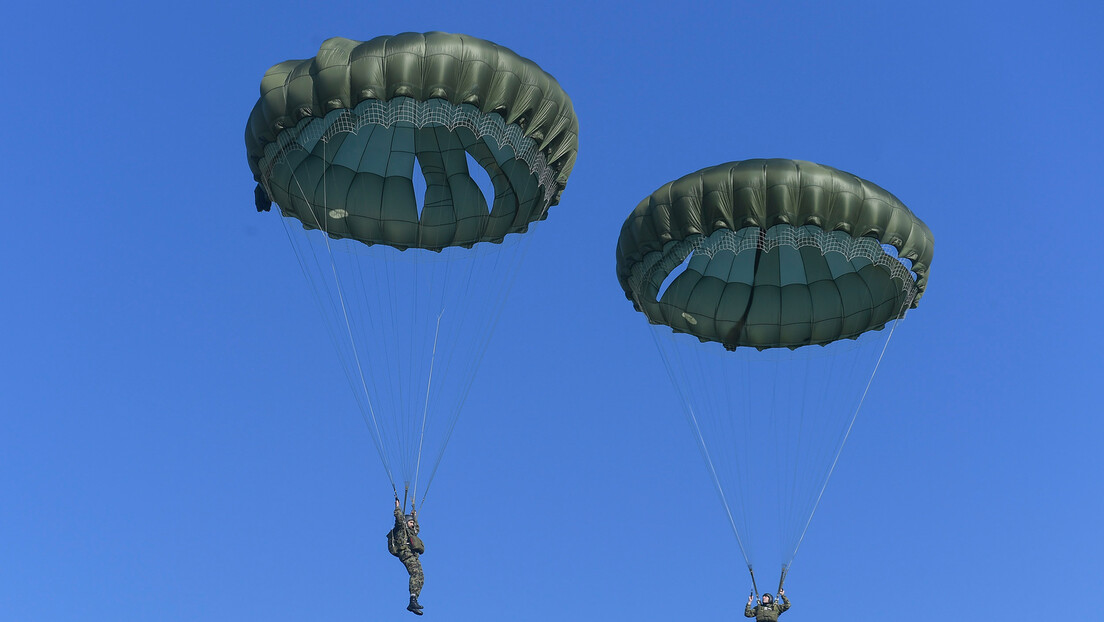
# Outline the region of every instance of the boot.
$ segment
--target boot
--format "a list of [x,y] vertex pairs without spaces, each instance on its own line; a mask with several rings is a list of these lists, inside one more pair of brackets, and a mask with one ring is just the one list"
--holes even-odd
[[409,604],[407,610],[417,615],[423,615],[422,606],[418,603],[416,595],[411,595]]

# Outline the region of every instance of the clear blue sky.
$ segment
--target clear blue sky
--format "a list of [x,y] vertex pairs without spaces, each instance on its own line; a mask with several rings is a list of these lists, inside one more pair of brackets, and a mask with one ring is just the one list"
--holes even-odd
[[[0,28],[5,223],[0,237],[0,620],[404,620],[404,569],[384,551],[391,491],[328,342],[298,320],[316,311],[275,214],[256,214],[242,136],[264,70],[283,59],[310,57],[330,35],[360,39],[406,31],[446,30],[493,40],[539,62],[572,96],[581,126],[579,158],[561,204],[539,228],[436,481],[432,513],[424,518],[427,615],[439,620],[663,620],[738,618],[748,587],[735,544],[645,324],[622,296],[612,265],[619,225],[638,201],[662,183],[711,164],[754,157],[804,158],[848,170],[890,189],[929,224],[938,242],[928,293],[898,332],[789,579],[790,622],[854,619],[854,598],[878,597],[860,618],[905,621],[964,615],[988,621],[1038,617],[1047,592],[1068,595],[1060,615],[1104,620],[1104,490],[1100,265],[1104,11],[1098,3],[924,3],[900,11],[866,2],[698,3],[291,3],[113,3],[108,8],[29,2],[7,6]],[[511,379],[510,387],[491,391],[490,376]]]

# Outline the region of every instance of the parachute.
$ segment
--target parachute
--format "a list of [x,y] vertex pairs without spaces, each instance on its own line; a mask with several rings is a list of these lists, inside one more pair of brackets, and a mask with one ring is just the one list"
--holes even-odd
[[249,165],[258,184],[255,199],[259,212],[278,204],[288,238],[326,321],[303,318],[307,329],[335,344],[347,379],[396,495],[398,482],[423,503],[524,252],[528,229],[558,203],[576,157],[578,124],[570,99],[554,79],[532,62],[494,43],[459,34],[432,32],[383,36],[364,42],[335,37],[324,42],[314,59],[283,61],[267,71],[245,132]]
[[830,167],[797,160],[771,159],[734,162],[707,168],[664,185],[640,203],[624,223],[617,246],[617,275],[628,300],[647,318],[754,583],[756,569],[768,564],[781,568],[780,587],[805,535],[896,324],[919,301],[926,287],[933,250],[932,231],[893,195],[868,181]]

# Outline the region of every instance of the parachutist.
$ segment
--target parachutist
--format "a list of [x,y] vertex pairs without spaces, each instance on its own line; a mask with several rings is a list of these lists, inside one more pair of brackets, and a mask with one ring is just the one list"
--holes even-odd
[[395,526],[388,534],[388,549],[391,554],[399,558],[410,574],[409,585],[410,599],[407,610],[417,615],[422,615],[422,606],[418,603],[417,598],[424,584],[424,576],[420,562],[419,555],[424,553],[424,544],[418,536],[419,528],[415,509],[408,515],[404,515],[399,500],[396,495],[394,512]]
[[789,609],[791,603],[786,596],[784,589],[780,589],[778,594],[782,602],[780,603],[775,602],[771,594],[765,592],[760,601],[753,607],[753,595],[750,595],[746,605],[744,613],[745,617],[754,617],[757,622],[777,622],[779,615]]
[[[423,504],[471,385],[486,344],[531,235],[522,235],[558,203],[576,159],[579,125],[570,98],[556,80],[532,61],[494,43],[466,35],[435,32],[375,36],[367,42],[335,37],[324,40],[313,58],[287,60],[271,66],[260,81],[260,96],[246,121],[245,143],[258,211],[269,211],[275,203],[289,243],[323,315],[317,337],[332,341],[353,391],[363,392],[364,420],[397,498],[396,482],[413,482]],[[411,574],[411,610],[418,609],[414,584],[421,585],[421,569],[404,518],[396,514],[397,555]],[[402,388],[426,387],[424,398]]]
[[[933,231],[900,200],[882,187],[839,169],[807,161],[772,158],[737,161],[704,168],[663,185],[641,200],[626,218],[616,244],[616,274],[626,297],[653,327],[652,332],[749,571],[753,589],[747,615],[773,621],[788,603],[771,598],[755,607],[756,578],[751,565],[782,567],[778,589],[801,545],[899,321],[917,305],[927,285],[934,248]],[[747,442],[764,423],[771,431],[769,460],[762,460],[757,443]],[[762,482],[762,495],[748,489],[748,482]],[[763,555],[766,541],[777,554]]]

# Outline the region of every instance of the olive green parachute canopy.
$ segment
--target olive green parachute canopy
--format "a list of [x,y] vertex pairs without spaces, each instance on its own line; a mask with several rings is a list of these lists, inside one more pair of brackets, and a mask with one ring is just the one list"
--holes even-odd
[[[526,231],[531,222],[544,218],[549,207],[557,203],[576,159],[578,124],[570,99],[554,79],[529,60],[491,42],[459,34],[432,32],[377,37],[365,43],[337,37],[325,41],[314,59],[284,61],[268,69],[261,83],[261,96],[250,115],[245,134],[249,164],[256,181],[287,216],[297,217],[305,227],[321,229],[334,238],[351,238],[365,243],[439,250],[448,246],[467,246]],[[487,172],[496,194],[490,207],[470,174],[469,159]],[[423,203],[414,195],[413,172],[417,163],[427,184]]]
[[[638,205],[623,225],[617,248],[617,275],[628,299],[653,322],[734,348],[748,345],[759,349],[824,344],[880,328],[916,305],[926,287],[934,243],[930,229],[894,196],[873,183],[831,167],[803,161],[780,159],[756,159],[729,163],[700,170],[662,186]],[[882,245],[894,247],[897,257],[887,254]],[[666,279],[677,274],[664,290]]]

